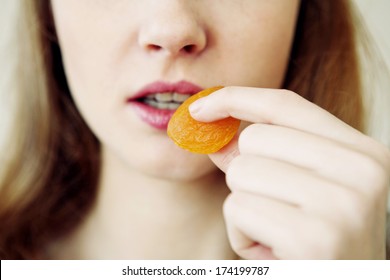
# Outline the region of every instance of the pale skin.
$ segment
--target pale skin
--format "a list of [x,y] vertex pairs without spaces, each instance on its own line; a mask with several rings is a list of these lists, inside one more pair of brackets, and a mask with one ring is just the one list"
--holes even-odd
[[[242,1],[183,1],[179,0],[143,1],[96,1],[52,0],[53,12],[67,76],[74,99],[82,115],[102,144],[102,167],[97,204],[85,221],[73,234],[51,246],[49,254],[54,258],[125,259],[229,259],[233,258],[256,259],[383,259],[385,255],[385,217],[390,158],[387,148],[345,124],[328,113],[294,93],[279,89],[283,81],[300,1],[283,0],[265,1],[246,0]],[[214,155],[195,155],[176,147],[163,131],[157,130],[144,123],[129,109],[124,100],[146,84],[157,80],[173,82],[183,80],[191,81],[205,88],[216,85],[229,86],[191,106],[192,117],[202,121],[210,121],[231,115],[243,121],[242,129],[230,145]]]

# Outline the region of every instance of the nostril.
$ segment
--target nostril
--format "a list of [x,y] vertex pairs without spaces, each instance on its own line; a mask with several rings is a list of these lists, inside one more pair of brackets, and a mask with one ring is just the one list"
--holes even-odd
[[153,44],[149,44],[148,46],[147,44],[147,49],[150,51],[158,51],[162,49],[162,47],[158,45]]
[[182,49],[184,52],[189,54],[194,52],[196,49],[196,45],[192,44],[188,45],[187,45],[182,48]]
[[[188,54],[194,53],[196,51],[197,47],[195,44],[189,44],[184,46],[179,50],[182,52]],[[163,48],[162,46],[155,44],[148,44],[147,47],[148,50],[153,52],[162,50]]]

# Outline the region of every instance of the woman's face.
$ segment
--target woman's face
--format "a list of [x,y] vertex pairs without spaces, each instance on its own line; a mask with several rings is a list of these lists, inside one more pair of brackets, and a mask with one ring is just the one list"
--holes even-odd
[[172,0],[82,0],[51,0],[52,7],[67,78],[73,97],[82,115],[102,144],[104,152],[112,158],[119,160],[130,168],[158,177],[179,180],[192,180],[217,170],[205,155],[192,154],[177,147],[166,135],[166,125],[173,111],[182,100],[201,89],[217,85],[229,85],[278,88],[282,84],[291,45],[300,0],[200,0],[194,1]]

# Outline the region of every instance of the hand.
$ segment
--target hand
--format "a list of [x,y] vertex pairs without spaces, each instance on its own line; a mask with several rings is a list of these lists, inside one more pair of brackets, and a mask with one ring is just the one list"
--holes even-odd
[[194,119],[207,122],[230,116],[252,123],[244,129],[237,138],[224,148],[210,157],[226,174],[226,182],[231,191],[224,205],[224,213],[229,237],[232,247],[240,257],[248,259],[385,259],[385,234],[387,194],[390,172],[390,153],[386,147],[342,122],[331,114],[294,93],[286,90],[236,87],[226,87],[205,98],[200,99],[189,108]]

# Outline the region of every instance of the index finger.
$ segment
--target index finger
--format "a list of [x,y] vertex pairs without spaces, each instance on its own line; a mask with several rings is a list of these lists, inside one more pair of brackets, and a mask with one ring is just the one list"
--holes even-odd
[[225,87],[206,97],[199,99],[188,107],[193,118],[199,121],[209,122],[231,116],[238,119],[254,123],[263,123],[289,127],[349,144],[356,144],[356,133],[360,133],[325,110],[295,93],[291,91],[280,89],[252,88],[247,87]]

